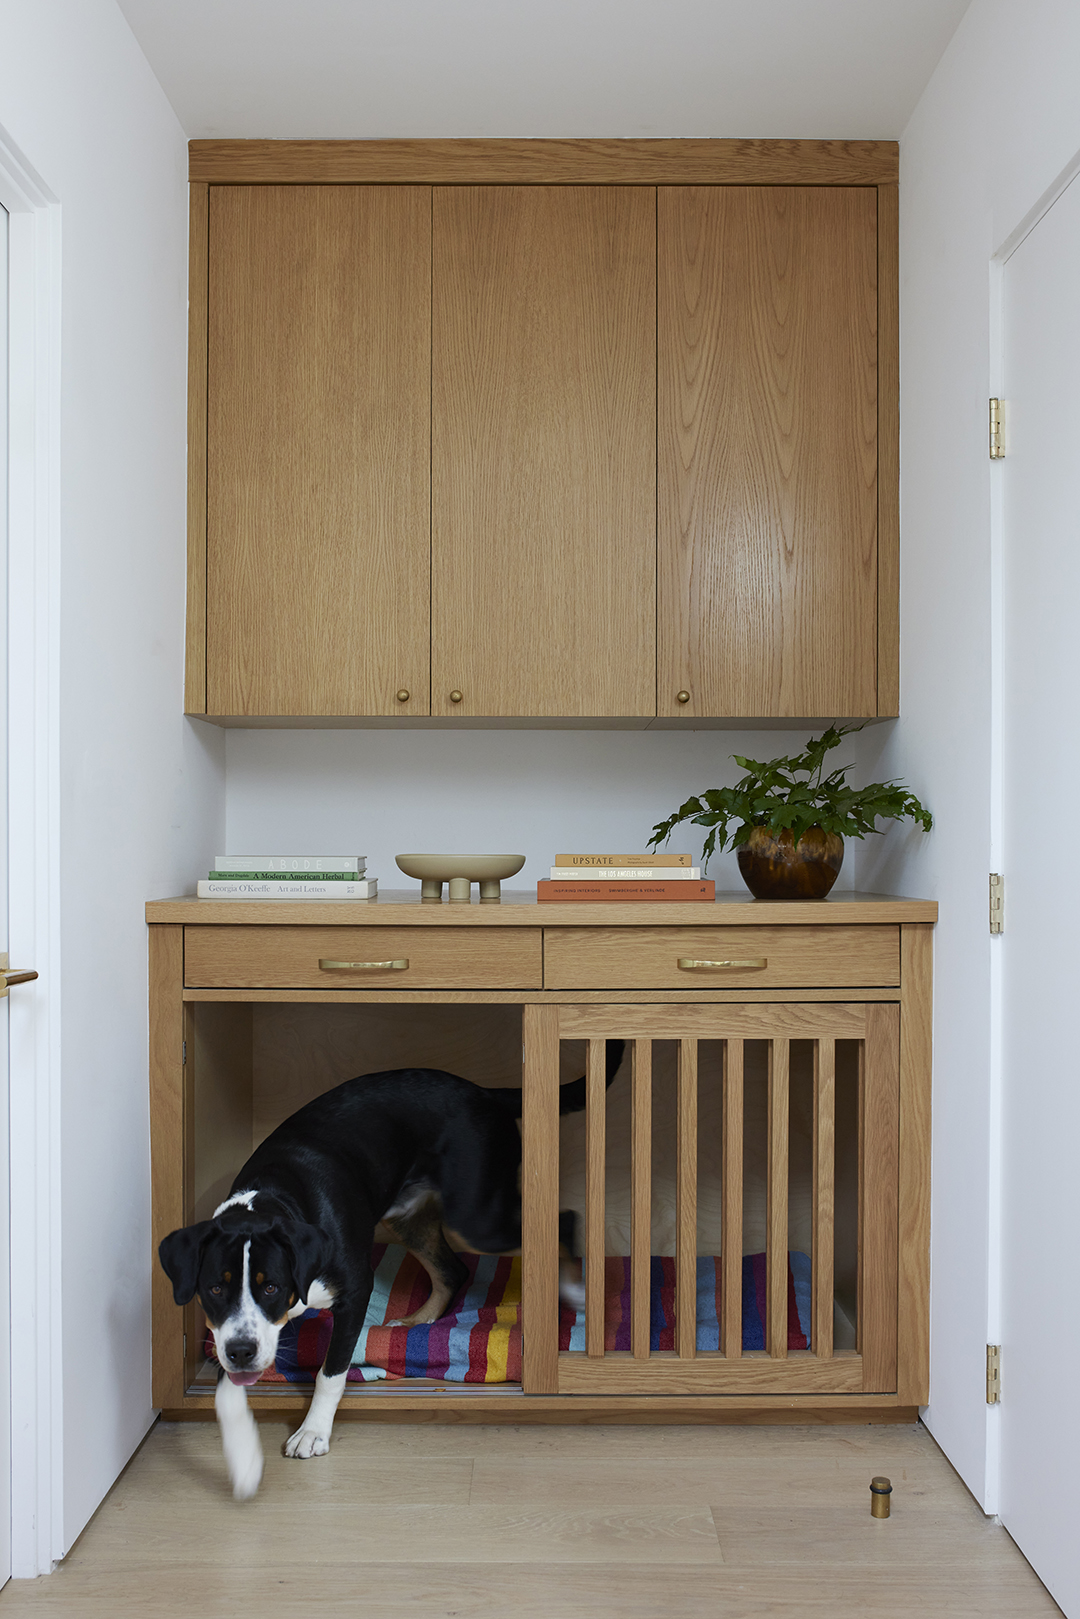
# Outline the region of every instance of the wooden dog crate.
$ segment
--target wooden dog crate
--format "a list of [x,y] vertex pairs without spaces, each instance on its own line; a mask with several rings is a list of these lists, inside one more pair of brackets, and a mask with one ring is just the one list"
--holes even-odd
[[[929,1106],[932,903],[861,895],[768,907],[731,895],[710,906],[540,906],[520,895],[496,905],[424,905],[402,894],[369,905],[174,900],[151,903],[151,1100],[155,1245],[168,1230],[210,1214],[255,1144],[307,1099],[357,1073],[413,1064],[445,1067],[481,1084],[523,1084],[522,1384],[349,1384],[340,1415],[399,1420],[700,1421],[910,1420],[928,1396]],[[178,1309],[154,1260],[154,1400],[170,1416],[213,1414],[198,1305]],[[559,1350],[559,1211],[576,1210],[586,1293],[583,1347]],[[605,1348],[605,1263],[612,1255],[629,1257],[628,1348]],[[764,1252],[764,1348],[743,1349],[743,1256]],[[788,1349],[789,1252],[809,1255],[809,1348]],[[653,1348],[651,1276],[660,1254],[674,1277],[674,1348]],[[698,1348],[697,1273],[702,1255],[716,1260],[716,1348]],[[263,1385],[250,1396],[255,1409],[286,1420],[307,1403],[301,1385]],[[559,1120],[559,1084],[586,1073],[586,1110]],[[624,1062],[605,1090],[605,1041],[625,1040]],[[382,962],[408,959],[408,968],[324,969],[320,961]]]

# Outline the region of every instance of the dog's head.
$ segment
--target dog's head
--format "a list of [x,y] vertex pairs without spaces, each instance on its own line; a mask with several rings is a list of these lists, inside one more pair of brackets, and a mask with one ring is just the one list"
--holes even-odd
[[274,1364],[278,1337],[292,1307],[307,1299],[312,1284],[321,1277],[329,1256],[326,1236],[319,1228],[286,1218],[264,1218],[241,1207],[228,1209],[216,1217],[172,1232],[159,1244],[159,1259],[173,1286],[175,1302],[186,1305],[197,1294],[214,1336],[217,1358],[233,1382],[249,1385]]

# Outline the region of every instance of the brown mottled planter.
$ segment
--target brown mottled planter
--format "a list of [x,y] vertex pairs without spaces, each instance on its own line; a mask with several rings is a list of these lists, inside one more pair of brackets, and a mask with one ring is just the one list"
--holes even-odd
[[755,827],[751,832],[749,841],[736,850],[740,873],[755,898],[767,900],[815,900],[825,897],[833,885],[842,865],[845,846],[842,837],[815,826],[804,833],[796,847],[789,829],[776,834],[766,828]]

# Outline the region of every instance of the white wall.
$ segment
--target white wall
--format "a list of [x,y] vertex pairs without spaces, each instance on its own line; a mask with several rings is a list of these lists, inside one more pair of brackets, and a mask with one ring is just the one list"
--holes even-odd
[[63,1509],[55,1540],[65,1550],[84,1525],[151,1421],[149,1374],[149,1225],[145,899],[180,891],[222,840],[224,746],[220,734],[181,718],[184,587],[186,326],[186,138],[113,0],[6,0],[0,23],[0,123],[59,202],[62,226],[60,827],[63,1396]]
[[860,852],[858,885],[932,894],[942,904],[936,947],[931,1429],[986,1510],[997,1510],[996,1413],[984,1405],[984,1345],[998,1332],[995,1215],[992,954],[987,918],[987,876],[1001,855],[993,832],[991,467],[987,450],[987,398],[998,390],[992,340],[991,259],[1080,150],[1080,11],[1072,0],[974,0],[917,107],[901,142],[902,483],[902,720],[862,738],[868,765],[876,754],[882,772],[904,774],[937,814],[937,829],[925,845],[896,833]]

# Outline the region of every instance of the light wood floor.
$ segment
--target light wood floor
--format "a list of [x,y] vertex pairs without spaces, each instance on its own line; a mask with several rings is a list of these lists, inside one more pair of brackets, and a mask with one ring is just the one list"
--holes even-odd
[[[925,1430],[911,1427],[755,1428],[506,1428],[339,1424],[328,1459],[288,1462],[277,1452],[287,1429],[263,1426],[268,1469],[256,1500],[236,1505],[227,1492],[216,1428],[193,1423],[156,1426],[63,1565],[50,1577],[8,1585],[0,1596],[0,1619],[29,1615],[166,1619],[272,1619],[332,1615],[440,1619],[759,1619],[759,1615],[824,1619],[1018,1619],[1060,1613],[1008,1535],[983,1514]],[[889,1521],[871,1520],[869,1482],[879,1472],[895,1485]]]

